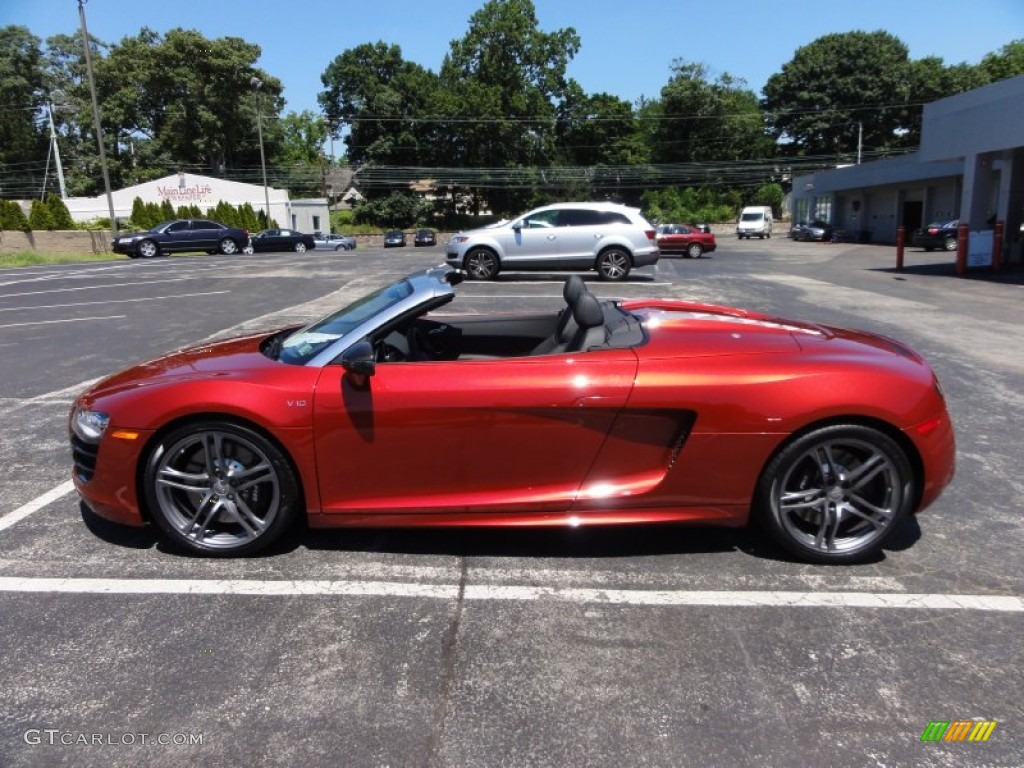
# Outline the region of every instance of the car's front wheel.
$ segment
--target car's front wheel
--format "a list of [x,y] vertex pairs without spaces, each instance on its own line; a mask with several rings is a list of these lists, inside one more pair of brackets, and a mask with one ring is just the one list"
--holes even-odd
[[632,263],[630,253],[620,248],[608,248],[599,254],[595,267],[601,279],[609,281],[621,281],[627,277],[631,269]]
[[307,251],[307,246],[302,241],[294,243],[294,251],[298,253],[302,253]]
[[232,255],[238,252],[239,250],[237,243],[231,238],[223,238],[219,244],[219,251],[225,255]]
[[691,243],[687,248],[686,252],[688,257],[693,258],[700,258],[704,251],[703,246],[699,243]]
[[159,247],[154,241],[147,239],[141,241],[137,246],[136,250],[139,256],[143,258],[153,258],[160,255]]
[[906,454],[894,440],[876,429],[859,425],[836,425],[815,430],[786,445],[766,467],[758,483],[756,503],[759,520],[778,543],[801,560],[827,564],[841,564],[861,561],[875,556],[909,513],[914,497],[914,475]]
[[265,548],[279,538],[293,520],[300,498],[296,477],[287,458],[276,445],[252,429],[229,421],[212,420],[186,425],[173,430],[163,437],[149,455],[144,474],[145,498],[153,521],[166,537],[193,554],[209,556],[236,556],[250,554]]
[[493,252],[484,248],[474,248],[467,253],[464,260],[464,270],[471,279],[482,280],[495,279],[500,269],[498,258]]

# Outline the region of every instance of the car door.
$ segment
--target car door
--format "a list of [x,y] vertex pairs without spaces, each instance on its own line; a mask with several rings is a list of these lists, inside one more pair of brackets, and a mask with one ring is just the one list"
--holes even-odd
[[224,229],[214,222],[207,220],[193,220],[191,223],[191,237],[192,245],[195,250],[202,250],[206,251],[215,250],[219,247],[219,241]]
[[559,241],[561,249],[560,263],[564,269],[588,269],[593,266],[599,242],[605,237],[608,224],[605,212],[586,209],[561,209],[559,219]]
[[529,214],[518,221],[499,235],[504,252],[503,262],[512,267],[516,265],[538,269],[558,269],[561,253],[561,246],[559,241],[562,231],[558,226],[558,209],[539,211]]
[[314,440],[323,513],[492,514],[544,514],[569,509],[616,416],[630,396],[638,361],[631,349],[597,351],[581,354],[470,361],[379,363],[365,388],[358,388],[340,366],[326,365],[318,383],[314,404]]
[[190,222],[188,220],[175,222],[167,226],[164,231],[165,238],[161,244],[161,249],[167,251],[185,251],[190,249],[191,245],[191,235]]

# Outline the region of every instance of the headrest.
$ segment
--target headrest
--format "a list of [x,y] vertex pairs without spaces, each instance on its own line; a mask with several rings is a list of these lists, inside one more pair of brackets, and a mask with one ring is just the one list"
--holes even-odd
[[580,327],[585,328],[591,328],[599,326],[604,323],[604,318],[602,309],[599,300],[588,292],[584,292],[573,305],[573,318]]
[[566,280],[563,289],[563,296],[566,303],[572,306],[581,294],[587,290],[584,282],[579,275],[571,275]]

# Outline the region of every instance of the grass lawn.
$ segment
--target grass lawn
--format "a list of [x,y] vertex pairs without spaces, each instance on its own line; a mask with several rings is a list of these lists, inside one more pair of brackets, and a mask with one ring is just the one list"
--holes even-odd
[[102,254],[82,253],[21,251],[0,254],[0,268],[4,268],[86,262],[116,260],[127,259],[125,255],[109,253]]

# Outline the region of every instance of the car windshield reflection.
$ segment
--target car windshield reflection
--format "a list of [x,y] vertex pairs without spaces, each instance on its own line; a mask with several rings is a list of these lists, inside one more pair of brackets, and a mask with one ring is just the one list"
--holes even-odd
[[299,365],[305,364],[328,345],[338,340],[373,317],[413,294],[413,286],[408,280],[402,280],[361,298],[339,311],[311,325],[297,331],[286,338],[281,345],[279,358],[282,362]]

